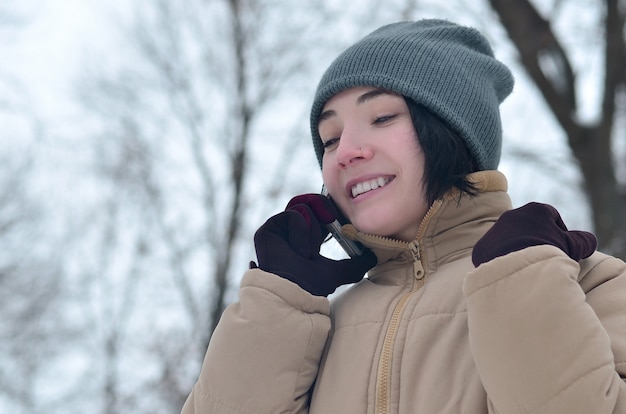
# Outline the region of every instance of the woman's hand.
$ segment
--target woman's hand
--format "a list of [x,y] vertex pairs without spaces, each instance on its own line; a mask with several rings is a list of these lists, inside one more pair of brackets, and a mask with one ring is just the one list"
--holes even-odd
[[472,259],[476,267],[495,258],[532,246],[541,245],[552,245],[558,247],[572,259],[577,261],[588,257],[594,252],[597,246],[597,238],[592,234],[585,231],[569,231],[563,222],[557,210],[550,205],[538,203],[529,203],[519,208],[505,212],[496,222],[493,226],[476,244],[473,250]]
[[289,203],[286,210],[270,218],[256,232],[254,237],[259,269],[273,273],[295,283],[313,295],[326,296],[334,292],[339,286],[361,280],[367,271],[376,265],[376,256],[367,248],[363,255],[352,259],[334,260],[324,257],[320,253],[320,247],[328,233],[325,225],[335,220],[337,213],[328,199],[318,194],[305,194],[293,198]]

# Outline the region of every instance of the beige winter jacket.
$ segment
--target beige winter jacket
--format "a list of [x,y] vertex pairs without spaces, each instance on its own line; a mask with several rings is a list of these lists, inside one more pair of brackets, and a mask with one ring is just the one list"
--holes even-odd
[[497,172],[481,172],[472,177],[483,191],[475,198],[450,196],[435,204],[427,214],[415,242],[407,243],[360,234],[349,225],[345,230],[375,251],[380,263],[361,281],[333,300],[332,311],[326,298],[312,296],[289,281],[257,269],[248,271],[241,282],[240,300],[226,310],[209,346],[200,377],[182,410],[184,414],[308,413],[313,414],[430,413],[555,413],[580,414],[626,413],[626,263],[598,252],[578,264],[552,246],[534,246],[493,260],[475,269],[470,260],[473,245],[504,211],[511,208],[504,176]]

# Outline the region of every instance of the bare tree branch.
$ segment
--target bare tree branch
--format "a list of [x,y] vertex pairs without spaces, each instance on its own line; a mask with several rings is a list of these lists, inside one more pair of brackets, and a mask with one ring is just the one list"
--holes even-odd
[[552,112],[567,136],[569,144],[580,166],[593,213],[595,229],[601,248],[626,258],[626,251],[613,251],[611,247],[617,245],[615,239],[625,236],[624,210],[612,158],[612,142],[615,122],[617,95],[623,89],[626,82],[626,44],[624,33],[626,10],[619,7],[619,0],[605,0],[605,64],[604,87],[599,121],[592,126],[581,123],[577,114],[579,110],[576,98],[577,93],[574,73],[571,63],[549,21],[541,17],[533,5],[527,0],[512,2],[501,0],[490,0],[493,9],[498,13],[500,20],[519,52],[522,64],[541,92]]

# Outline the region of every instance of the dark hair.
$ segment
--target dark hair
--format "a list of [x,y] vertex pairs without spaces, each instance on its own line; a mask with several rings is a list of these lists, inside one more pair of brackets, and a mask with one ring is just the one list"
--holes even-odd
[[476,195],[477,189],[474,184],[468,180],[467,175],[478,170],[478,166],[462,138],[439,117],[427,108],[410,98],[404,97],[409,110],[418,141],[424,154],[425,161],[424,174],[425,194],[427,201],[431,204],[436,200],[440,198],[449,190],[454,187],[460,190],[462,194]]

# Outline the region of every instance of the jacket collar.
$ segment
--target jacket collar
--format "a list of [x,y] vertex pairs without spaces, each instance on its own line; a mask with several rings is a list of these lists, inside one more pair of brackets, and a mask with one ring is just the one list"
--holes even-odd
[[[479,171],[468,176],[479,192],[476,196],[461,195],[457,189],[453,189],[432,205],[423,219],[414,243],[418,243],[423,266],[427,273],[435,271],[439,263],[451,259],[459,253],[472,249],[476,242],[503,212],[511,208],[511,202],[507,192],[507,181],[504,175],[497,171]],[[410,248],[410,243],[386,237],[359,232],[353,225],[347,224],[341,229],[346,236],[362,243],[376,254],[378,261],[377,268],[390,266],[389,262],[412,262],[416,258]]]

